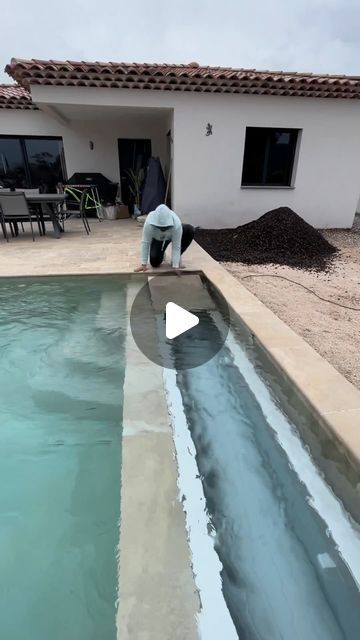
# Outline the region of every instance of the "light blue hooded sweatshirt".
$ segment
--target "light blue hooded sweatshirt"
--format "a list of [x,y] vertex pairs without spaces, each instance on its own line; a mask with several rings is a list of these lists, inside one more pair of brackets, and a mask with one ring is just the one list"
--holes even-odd
[[[165,242],[170,240],[172,244],[172,266],[177,269],[180,264],[182,229],[182,224],[180,219],[175,212],[162,203],[153,211],[149,213],[144,224],[141,248],[141,260],[142,264],[147,264],[149,259],[150,246],[153,239]],[[158,227],[168,227],[172,227],[165,231],[161,231]]]

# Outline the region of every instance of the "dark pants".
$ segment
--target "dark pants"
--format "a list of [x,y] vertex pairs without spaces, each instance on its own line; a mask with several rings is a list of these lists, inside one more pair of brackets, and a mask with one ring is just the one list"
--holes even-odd
[[[171,240],[165,241],[153,239],[151,243],[150,250],[150,263],[152,267],[156,267],[160,266],[163,261],[165,252]],[[189,224],[182,224],[182,229],[181,250],[181,254],[184,253],[191,243],[194,237],[195,231],[193,226]]]

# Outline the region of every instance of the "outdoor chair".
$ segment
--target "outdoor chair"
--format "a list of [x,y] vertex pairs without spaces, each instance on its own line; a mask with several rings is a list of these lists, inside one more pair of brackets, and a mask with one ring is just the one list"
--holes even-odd
[[[67,209],[67,204],[65,201],[63,209],[62,220],[63,224],[72,217],[80,217],[83,223],[87,236],[91,231],[91,229],[87,217],[87,201],[90,189],[84,189],[82,192],[79,204],[79,208],[77,210]],[[64,193],[63,185],[59,184],[57,186],[57,193]]]
[[26,195],[36,195],[40,193],[40,189],[38,188],[26,188],[22,189],[15,189],[15,192],[18,193],[24,193],[26,197]]
[[[23,189],[15,189],[15,192],[22,192],[26,195],[24,196],[30,195],[34,195],[39,194],[40,190],[39,188],[25,188]],[[32,205],[28,203],[28,206],[30,210],[35,216],[36,217],[38,213],[38,209],[36,205]],[[24,229],[22,221],[21,223],[21,228],[24,233]],[[40,236],[41,234],[41,227],[39,227]]]
[[90,231],[91,231],[86,212],[86,206],[88,191],[90,190],[86,189],[85,189],[82,194],[81,198],[80,203],[79,213],[86,231],[87,235],[89,235]]
[[[23,193],[26,195],[24,196],[31,195],[35,195],[40,193],[40,189],[38,188],[16,188],[12,190],[7,188],[3,189],[1,189],[0,193],[12,193],[14,192],[19,193]],[[37,218],[38,210],[38,209],[37,205],[33,205],[28,203],[28,206],[31,212],[35,218]],[[20,222],[23,233],[25,231],[24,229],[23,222]],[[40,236],[41,234],[41,227],[39,227]],[[12,226],[11,224],[11,228],[12,230]]]
[[[25,196],[23,192],[8,192],[4,193],[1,189],[0,194],[0,222],[4,236],[8,243],[9,239],[6,228],[6,223],[10,224],[11,234],[16,236],[17,223],[29,222],[31,229],[33,242],[35,239],[33,225],[33,218],[35,218],[38,224],[40,235],[41,233],[40,219],[36,211],[30,211]],[[14,227],[15,233],[13,230]]]

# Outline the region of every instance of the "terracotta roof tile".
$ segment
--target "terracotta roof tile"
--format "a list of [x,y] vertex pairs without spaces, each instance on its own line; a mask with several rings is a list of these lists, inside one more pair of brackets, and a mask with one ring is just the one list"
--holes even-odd
[[360,99],[360,76],[329,75],[276,71],[258,71],[254,69],[235,69],[228,67],[219,67],[201,66],[195,62],[188,64],[164,64],[105,62],[38,60],[26,60],[13,58],[6,68],[7,73],[24,88],[28,88],[31,84],[67,86],[95,86],[152,90],[183,91],[248,94]]
[[20,86],[16,84],[10,85],[4,84],[0,84],[0,108],[11,109],[31,109],[36,110],[37,106],[32,102],[30,94],[27,90]]

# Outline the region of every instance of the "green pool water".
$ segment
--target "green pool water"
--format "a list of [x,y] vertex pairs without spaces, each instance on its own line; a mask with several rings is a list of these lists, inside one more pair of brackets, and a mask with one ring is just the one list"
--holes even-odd
[[116,556],[119,539],[121,442],[124,365],[125,285],[113,278],[72,278],[68,279],[4,280],[0,282],[0,577],[0,639],[12,640],[113,640],[116,636],[117,561]]

